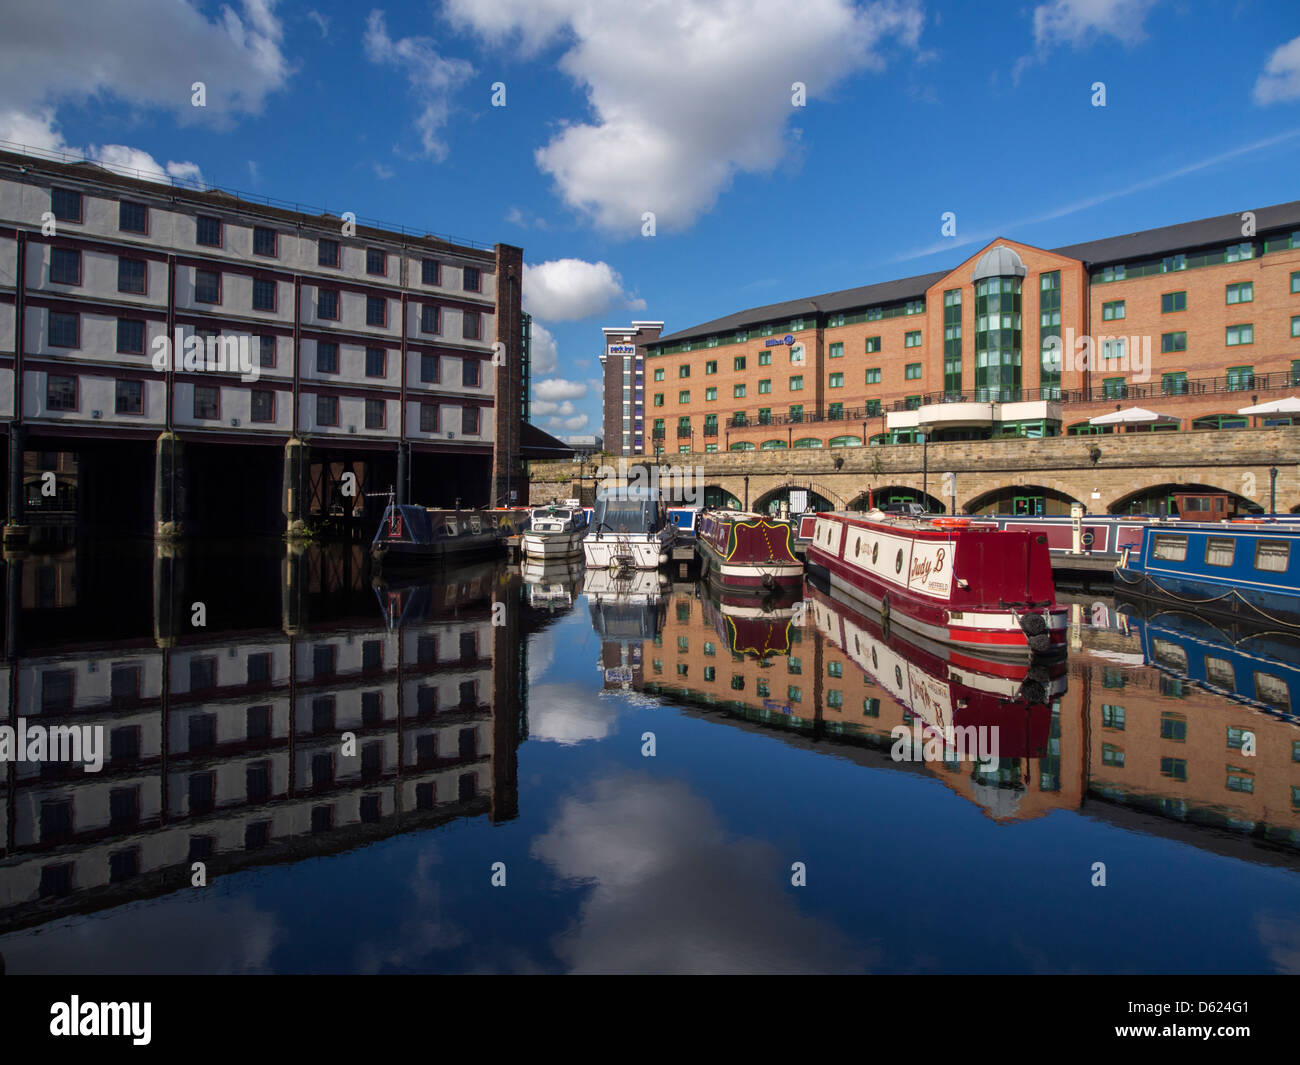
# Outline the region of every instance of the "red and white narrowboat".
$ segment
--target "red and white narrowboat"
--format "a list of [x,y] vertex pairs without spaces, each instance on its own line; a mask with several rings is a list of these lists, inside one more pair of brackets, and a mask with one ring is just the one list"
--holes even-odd
[[757,514],[723,509],[710,509],[702,512],[698,520],[696,542],[704,576],[717,586],[729,590],[769,594],[785,586],[798,585],[803,579],[804,565],[794,552],[792,527],[790,523]]
[[967,518],[897,519],[875,510],[864,513],[848,512],[818,514],[806,556],[810,570],[841,591],[879,612],[884,623],[900,626],[929,639],[1005,657],[1022,658],[1065,652],[1069,608],[1057,604],[1047,537],[1041,533],[1004,531],[974,527]]

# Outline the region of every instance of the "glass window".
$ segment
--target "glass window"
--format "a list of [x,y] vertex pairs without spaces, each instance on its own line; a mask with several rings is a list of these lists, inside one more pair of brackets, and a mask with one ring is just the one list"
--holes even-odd
[[1255,569],[1267,572],[1284,572],[1288,569],[1290,544],[1285,541],[1276,541],[1262,540],[1256,545],[1255,560]]
[[1253,301],[1253,282],[1245,282],[1226,285],[1226,303],[1229,305]]
[[844,384],[844,373],[833,373],[829,375],[828,388],[842,388]]
[[275,257],[277,252],[277,235],[275,230],[268,227],[255,226],[253,230],[253,253],[257,255]]
[[905,334],[905,347],[919,347],[921,344],[921,331],[910,331]]
[[746,360],[745,356],[738,356],[733,359],[733,369],[736,371],[743,371],[746,367]]
[[789,380],[789,389],[792,391],[803,390],[803,379],[801,375],[799,376],[792,376]]
[[1186,310],[1186,291],[1180,291],[1161,294],[1161,307],[1162,313],[1170,313]]
[[1162,334],[1161,343],[1161,347],[1162,353],[1182,352],[1187,350],[1187,336],[1186,332],[1172,332]]
[[77,285],[81,284],[81,252],[73,249],[55,247],[51,249],[51,257],[49,273],[51,283],[56,284]]
[[1102,316],[1105,321],[1124,319],[1126,315],[1126,301],[1121,300],[1102,303]]
[[198,216],[196,220],[196,243],[207,246],[221,247],[222,242],[222,223],[219,218],[208,216]]
[[842,342],[833,342],[829,346],[828,358],[842,358],[844,354],[844,346]]
[[905,371],[905,380],[919,380],[922,375],[922,364],[918,363],[907,364]]
[[1207,542],[1205,559],[1208,566],[1228,567],[1233,564],[1235,542],[1232,538],[1208,537]]
[[882,377],[882,372],[881,368],[868,368],[866,371],[866,384],[877,384],[881,383]]
[[1253,324],[1240,324],[1226,327],[1226,346],[1232,346],[1253,344]]
[[318,244],[318,266],[337,268],[340,263],[340,246],[338,240],[326,239],[319,239]]
[[865,348],[865,352],[868,354],[881,352],[881,336],[866,337]]
[[1156,559],[1171,561],[1185,561],[1187,550],[1187,537],[1183,536],[1155,534],[1153,538],[1152,557]]
[[440,284],[440,265],[439,261],[425,258],[422,262],[422,284],[435,286]]

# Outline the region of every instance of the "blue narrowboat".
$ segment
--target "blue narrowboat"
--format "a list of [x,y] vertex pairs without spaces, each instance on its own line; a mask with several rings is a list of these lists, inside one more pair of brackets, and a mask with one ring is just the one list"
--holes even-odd
[[1127,601],[1121,596],[1116,598],[1122,618],[1140,638],[1145,663],[1178,680],[1189,682],[1230,699],[1266,712],[1300,725],[1300,634],[1280,632],[1274,627],[1239,622],[1222,629],[1199,615],[1173,610],[1144,601]]
[[1218,523],[1160,522],[1144,528],[1140,546],[1125,550],[1115,570],[1117,592],[1169,603],[1197,612],[1300,629],[1300,526],[1266,519],[1242,519]]

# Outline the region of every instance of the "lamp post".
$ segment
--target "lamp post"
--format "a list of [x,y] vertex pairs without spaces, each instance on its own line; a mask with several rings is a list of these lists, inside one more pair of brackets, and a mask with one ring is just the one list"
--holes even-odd
[[928,434],[923,431],[920,434],[923,450],[923,504],[928,498]]
[[1279,471],[1277,467],[1270,467],[1270,515],[1276,515],[1276,483]]

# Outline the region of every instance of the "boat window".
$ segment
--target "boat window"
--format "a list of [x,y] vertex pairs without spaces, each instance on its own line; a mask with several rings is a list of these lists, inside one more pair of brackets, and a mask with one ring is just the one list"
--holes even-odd
[[1152,558],[1171,561],[1184,561],[1186,557],[1187,545],[1187,536],[1159,535],[1153,536]]
[[649,510],[649,504],[634,500],[610,500],[602,502],[602,508],[598,513],[598,523],[603,531],[622,533],[657,531],[657,527]]
[[872,552],[872,560],[873,564],[877,562],[879,550],[879,541],[873,545]]
[[1234,558],[1235,541],[1228,537],[1208,537],[1207,542],[1205,560],[1207,565],[1223,567],[1231,566]]
[[1289,692],[1285,681],[1276,676],[1255,671],[1254,675],[1256,699],[1275,709],[1284,710],[1290,710]]
[[900,548],[897,554],[895,566],[896,573],[901,573],[903,562],[903,550]]
[[1233,667],[1230,661],[1212,656],[1206,656],[1205,663],[1207,680],[1213,685],[1230,690],[1235,690],[1235,675]]
[[1188,664],[1186,652],[1182,646],[1169,641],[1158,639],[1153,639],[1152,644],[1154,661],[1159,664],[1186,673]]
[[1262,540],[1257,544],[1255,558],[1255,569],[1270,572],[1285,572],[1288,567],[1289,559],[1290,543],[1285,541]]

